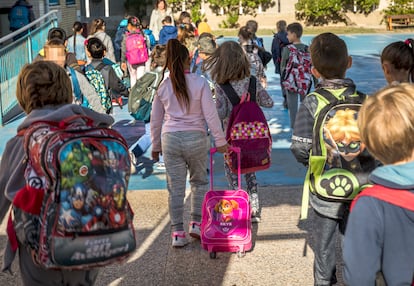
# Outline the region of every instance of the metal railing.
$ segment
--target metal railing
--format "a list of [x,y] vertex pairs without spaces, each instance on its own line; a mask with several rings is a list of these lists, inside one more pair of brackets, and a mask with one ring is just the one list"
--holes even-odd
[[22,67],[27,63],[31,63],[45,43],[47,39],[48,32],[50,28],[57,27],[58,23],[57,11],[53,10],[31,23],[20,29],[1,38],[0,39],[0,125],[3,125],[17,116],[22,112],[19,106],[15,95],[16,91],[16,85],[17,77]]

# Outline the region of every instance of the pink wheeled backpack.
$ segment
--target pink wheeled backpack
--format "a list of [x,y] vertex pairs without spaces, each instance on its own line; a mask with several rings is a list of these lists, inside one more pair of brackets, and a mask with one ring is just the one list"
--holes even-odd
[[251,209],[249,203],[249,197],[246,191],[241,189],[240,156],[240,148],[232,147],[232,150],[238,154],[238,190],[213,190],[213,155],[216,151],[215,147],[210,150],[210,189],[206,194],[203,202],[202,209],[201,236],[201,246],[208,251],[211,258],[216,258],[216,252],[237,252],[239,257],[243,256],[245,252],[250,250],[252,246],[251,225]]

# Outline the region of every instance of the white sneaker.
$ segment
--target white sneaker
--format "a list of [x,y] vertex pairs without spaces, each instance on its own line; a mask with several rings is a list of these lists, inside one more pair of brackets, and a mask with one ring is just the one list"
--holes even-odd
[[165,164],[162,162],[158,162],[154,164],[154,168],[158,170],[165,170]]
[[185,231],[176,231],[172,233],[172,246],[175,247],[182,247],[188,244],[188,239],[187,239]]
[[131,164],[130,170],[131,174],[135,174],[137,172],[136,168],[135,164],[136,166],[136,160],[135,156],[133,152],[129,151],[130,160]]
[[194,238],[199,239],[200,239],[201,233],[201,225],[200,223],[195,221],[191,221],[189,225],[189,235]]
[[260,208],[259,202],[259,198],[257,193],[253,193],[249,195],[251,211],[251,219],[252,223],[257,223],[261,221]]

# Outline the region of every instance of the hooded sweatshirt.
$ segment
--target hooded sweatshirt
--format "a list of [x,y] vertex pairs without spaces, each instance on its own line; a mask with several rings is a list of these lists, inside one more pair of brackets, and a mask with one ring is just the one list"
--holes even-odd
[[168,40],[177,38],[177,30],[176,26],[170,25],[164,25],[159,34],[159,44],[163,45],[167,44]]
[[[350,215],[345,235],[343,255],[345,264],[344,273],[346,285],[375,285],[376,272],[381,271],[387,285],[412,285],[414,273],[414,212],[402,208],[369,196],[362,196],[357,201]],[[399,165],[390,165],[379,167],[370,174],[370,182],[390,188],[390,192],[398,192],[398,190],[409,190],[414,193],[414,161]]]

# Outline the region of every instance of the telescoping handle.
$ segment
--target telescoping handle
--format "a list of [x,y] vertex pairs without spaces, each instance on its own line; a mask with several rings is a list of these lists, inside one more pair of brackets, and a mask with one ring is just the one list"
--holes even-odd
[[[238,147],[236,147],[230,146],[228,150],[237,153],[237,157],[238,173],[238,189],[241,189],[241,156],[240,158],[241,149]],[[213,172],[214,174],[213,167],[213,155],[217,152],[217,148],[210,148],[210,190],[213,190],[213,185],[214,187],[213,180]]]

